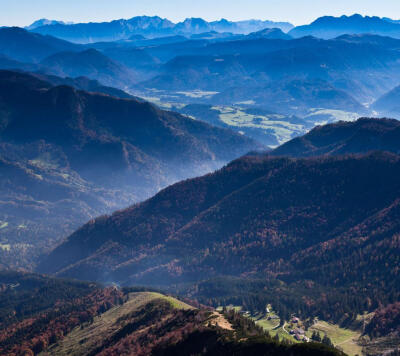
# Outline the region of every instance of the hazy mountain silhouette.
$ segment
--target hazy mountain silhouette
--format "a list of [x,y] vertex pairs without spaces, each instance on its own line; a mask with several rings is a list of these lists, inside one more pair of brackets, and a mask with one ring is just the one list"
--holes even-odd
[[286,32],[293,28],[291,24],[283,22],[278,22],[254,20],[234,22],[222,19],[220,21],[208,22],[200,18],[191,18],[175,24],[168,20],[157,17],[140,16],[126,20],[122,19],[109,22],[97,23],[65,24],[47,24],[43,26],[36,27],[32,30],[38,33],[50,35],[70,41],[80,43],[90,43],[102,41],[113,41],[127,39],[135,35],[143,35],[147,37],[158,37],[179,34],[185,34],[189,35],[212,31],[238,33],[246,34],[268,28],[279,28]]
[[319,18],[310,24],[296,27],[289,32],[290,35],[294,37],[313,36],[326,39],[334,38],[346,34],[373,34],[400,38],[400,24],[377,17],[362,16],[358,14],[350,16],[345,16],[337,17],[327,16]]
[[291,39],[293,38],[289,35],[283,32],[281,29],[277,28],[268,28],[255,32],[253,32],[248,35],[247,34],[247,38],[256,39],[260,38],[271,39]]
[[163,19],[157,16],[150,17],[146,16],[140,16],[126,20],[122,19],[109,22],[96,23],[62,24],[48,25],[35,28],[34,31],[41,34],[50,35],[70,41],[80,43],[91,43],[101,41],[114,41],[122,39],[127,39],[133,35],[158,36],[172,34],[171,30],[175,25],[167,19]]
[[[59,86],[64,85],[73,87],[79,90],[83,90],[89,92],[96,93],[100,93],[123,99],[133,99],[133,96],[119,89],[112,87],[108,87],[101,84],[96,80],[93,80],[83,76],[75,77],[76,78],[68,77],[61,77],[39,73],[29,73],[29,74],[46,82],[50,83],[54,86]],[[134,99],[142,100],[138,98]]]
[[397,118],[398,120],[400,117],[400,86],[398,86],[393,89],[376,100],[371,106],[371,108],[379,113],[379,115],[383,115]]
[[345,36],[337,39],[325,41],[311,37],[292,40],[266,39],[262,38],[254,39],[231,40],[214,43],[198,41],[190,41],[146,50],[154,57],[159,58],[162,62],[170,60],[161,67],[158,75],[142,84],[147,88],[182,90],[199,89],[221,91],[236,87],[254,87],[272,85],[275,81],[288,80],[313,80],[318,79],[329,83],[337,89],[345,91],[359,101],[368,102],[397,85],[396,74],[399,70],[398,57],[398,41],[382,37],[370,36],[353,37]]
[[82,50],[80,46],[68,42],[49,36],[44,36],[30,32],[22,28],[14,27],[9,28],[5,27],[6,28],[0,28],[0,53],[13,59],[23,62],[32,62],[36,63],[51,55],[61,51],[75,51]]
[[117,87],[123,87],[131,85],[137,80],[135,73],[122,65],[112,60],[95,49],[91,49],[81,52],[61,52],[44,59],[40,64],[53,74],[64,77],[67,76],[72,77],[85,76],[94,79],[99,80],[102,84]]

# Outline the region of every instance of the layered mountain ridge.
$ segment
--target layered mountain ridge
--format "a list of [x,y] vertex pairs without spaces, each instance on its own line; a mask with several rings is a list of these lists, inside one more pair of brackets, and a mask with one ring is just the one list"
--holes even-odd
[[[206,278],[234,276],[249,280],[256,279],[265,281],[280,279],[289,284],[310,280],[328,295],[328,302],[346,289],[329,292],[326,288],[352,285],[356,298],[364,289],[365,283],[369,283],[369,291],[362,298],[370,298],[374,302],[395,300],[400,292],[396,286],[398,276],[394,273],[388,274],[396,265],[397,235],[399,229],[397,216],[400,198],[400,186],[397,178],[400,172],[399,147],[399,123],[393,120],[362,119],[354,123],[341,123],[315,129],[301,140],[316,146],[330,136],[336,138],[337,149],[310,151],[317,155],[325,152],[326,157],[302,158],[283,157],[280,148],[270,153],[279,157],[258,154],[241,158],[213,174],[176,184],[164,190],[149,200],[113,214],[90,222],[72,235],[43,261],[40,270],[64,276],[130,284],[166,285],[199,283]],[[284,154],[302,157],[301,146],[288,144]],[[329,308],[322,312],[324,303],[318,301],[307,306],[315,312],[327,316]],[[386,142],[387,137],[397,137],[391,145],[381,146],[378,141]],[[385,258],[385,266],[374,263],[375,258]],[[305,294],[310,298],[316,298],[311,290]],[[378,134],[379,139],[371,141],[372,133]],[[380,148],[389,152],[369,152]],[[305,151],[303,156],[313,156],[311,152]]]
[[357,15],[348,16],[324,16],[307,25],[294,27],[290,23],[259,20],[237,21],[209,21],[194,17],[176,23],[157,16],[144,16],[99,23],[70,23],[42,18],[26,28],[0,27],[0,354],[11,355],[219,355],[339,355],[397,355],[400,338],[400,121],[388,118],[400,116],[400,20]]
[[143,35],[147,37],[159,37],[171,35],[190,35],[213,31],[222,32],[239,33],[246,34],[262,30],[268,27],[272,27],[279,28],[286,32],[294,27],[290,23],[256,20],[233,22],[222,18],[220,21],[208,22],[200,18],[189,18],[179,23],[175,24],[167,19],[163,19],[157,16],[150,17],[146,16],[138,16],[127,20],[121,19],[110,22],[98,23],[64,24],[60,23],[51,24],[45,24],[42,26],[35,26],[32,30],[38,33],[50,35],[79,43],[89,43],[103,41],[113,41],[127,39],[133,35]]
[[[34,76],[24,73],[0,71],[0,94],[2,185],[2,244],[11,248],[11,253],[1,250],[5,257],[1,262],[7,264],[9,258],[15,258],[14,253],[26,251],[25,246],[33,249],[30,255],[35,256],[34,250],[67,234],[89,218],[130,204],[152,194],[161,188],[181,179],[207,172],[258,146],[255,142],[227,130],[219,129],[172,112],[163,111],[148,103],[131,98],[123,99],[104,94],[86,92],[67,86],[64,79],[60,80],[63,85],[57,86],[57,80],[52,76],[56,86],[44,80],[46,76]],[[103,93],[109,91],[102,86]]]

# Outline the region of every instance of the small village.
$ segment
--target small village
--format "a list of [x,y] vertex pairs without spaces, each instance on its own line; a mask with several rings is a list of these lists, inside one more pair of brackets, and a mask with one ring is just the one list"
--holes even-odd
[[[263,314],[252,315],[250,311],[244,310],[238,307],[231,305],[226,308],[229,309],[234,309],[241,314],[246,317],[253,319],[257,324],[261,326],[273,336],[273,337],[299,343],[304,342],[304,343],[313,342],[321,342],[330,345],[334,345],[328,335],[315,329],[315,324],[305,326],[306,322],[302,321],[299,317],[292,315],[290,320],[285,322],[282,324],[279,316],[276,314],[271,305],[267,305],[265,309],[265,313]],[[314,323],[319,322],[315,318]]]
[[311,340],[305,335],[305,331],[302,326],[299,318],[295,317],[293,317],[290,322],[289,325],[290,328],[289,333],[291,335],[298,341],[308,342]]
[[[310,338],[306,334],[305,328],[303,324],[299,318],[293,315],[291,319],[288,323],[286,323],[282,326],[282,330],[293,337],[296,341],[301,342],[310,342]],[[272,312],[270,304],[266,309],[267,320],[271,321],[274,320],[278,320],[279,322],[278,327],[281,326],[280,320],[279,316]]]

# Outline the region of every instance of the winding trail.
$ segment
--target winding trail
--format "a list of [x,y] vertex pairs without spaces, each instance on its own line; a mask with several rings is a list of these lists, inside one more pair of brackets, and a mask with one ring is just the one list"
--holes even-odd
[[339,346],[350,341],[354,341],[352,342],[356,341],[354,339],[354,337],[352,337],[348,339],[341,342],[337,344],[335,344],[335,346]]
[[286,321],[283,326],[282,325],[282,329],[285,330],[283,331],[290,335],[290,333],[285,329]]
[[280,324],[280,321],[277,325],[273,326],[271,330],[275,330],[279,328]]

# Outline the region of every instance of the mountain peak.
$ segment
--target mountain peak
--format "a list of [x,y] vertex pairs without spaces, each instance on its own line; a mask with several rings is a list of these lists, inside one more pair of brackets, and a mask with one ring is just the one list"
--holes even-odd
[[281,29],[277,28],[265,28],[265,29],[255,32],[251,33],[246,37],[256,39],[260,38],[269,39],[284,39],[288,40],[293,38],[289,35],[284,33]]
[[197,34],[205,32],[209,32],[212,28],[212,27],[208,22],[201,18],[187,18],[182,22],[178,23],[175,27],[176,31],[178,31],[178,33],[181,33],[186,34],[184,33],[193,34]]
[[[44,26],[62,24],[62,25],[66,24],[65,22],[56,20],[51,20],[44,18],[43,18],[34,22],[30,25],[26,27],[24,27],[28,30],[33,30],[39,27]],[[68,22],[67,24],[72,24],[72,22]]]

